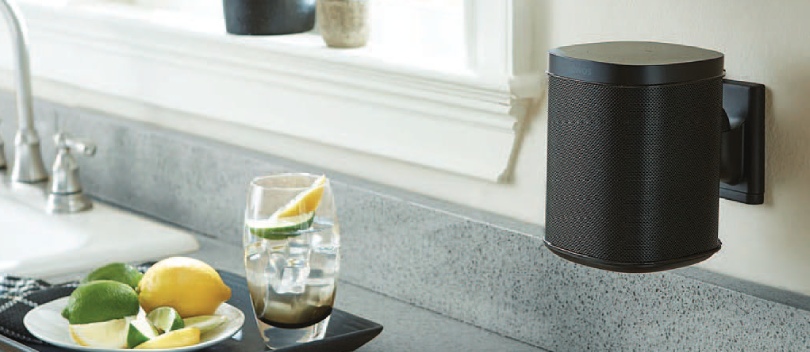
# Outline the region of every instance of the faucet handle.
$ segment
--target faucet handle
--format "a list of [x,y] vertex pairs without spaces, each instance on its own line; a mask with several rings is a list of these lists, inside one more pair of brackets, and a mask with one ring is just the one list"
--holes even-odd
[[64,132],[55,134],[54,139],[57,149],[57,155],[53,165],[53,174],[49,191],[48,201],[46,208],[49,212],[56,213],[71,213],[89,209],[93,206],[90,199],[84,195],[80,181],[78,164],[70,152],[73,150],[86,156],[93,156],[96,151],[96,146],[93,142],[79,138],[75,138]]
[[[5,158],[4,147],[4,143],[2,138],[0,138],[0,170],[3,170],[7,168],[7,163]],[[1,123],[3,121],[1,120],[0,120]]]
[[84,139],[78,138],[74,138],[66,132],[60,132],[54,135],[54,141],[59,151],[64,149],[68,150],[75,150],[76,152],[84,154],[86,156],[93,156],[96,151],[96,145],[91,141]]

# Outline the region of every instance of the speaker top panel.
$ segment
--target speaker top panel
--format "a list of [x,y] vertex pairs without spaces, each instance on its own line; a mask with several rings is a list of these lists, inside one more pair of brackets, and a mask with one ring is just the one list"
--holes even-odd
[[665,43],[651,42],[621,41],[619,42],[601,42],[560,47],[549,50],[549,74],[561,77],[587,82],[621,86],[642,86],[684,83],[724,76],[723,61],[724,55],[719,52],[696,47]]

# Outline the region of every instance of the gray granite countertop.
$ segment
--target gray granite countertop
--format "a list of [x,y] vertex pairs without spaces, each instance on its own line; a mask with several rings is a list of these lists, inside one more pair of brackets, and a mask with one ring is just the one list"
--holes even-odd
[[[343,310],[376,322],[384,326],[384,330],[378,337],[358,350],[362,352],[427,351],[546,351],[541,349],[450,318],[341,280],[336,306]],[[237,273],[242,273],[242,249],[238,246],[198,235],[201,250],[188,255],[204,261],[217,268]]]

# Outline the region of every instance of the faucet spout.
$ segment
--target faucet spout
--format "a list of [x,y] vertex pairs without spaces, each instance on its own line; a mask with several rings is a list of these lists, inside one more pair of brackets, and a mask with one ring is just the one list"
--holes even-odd
[[0,10],[5,18],[12,38],[14,48],[16,69],[15,77],[17,90],[18,128],[15,138],[15,151],[12,175],[12,181],[26,183],[37,183],[47,181],[48,177],[42,158],[38,135],[34,126],[28,44],[25,22],[13,0],[0,0]]

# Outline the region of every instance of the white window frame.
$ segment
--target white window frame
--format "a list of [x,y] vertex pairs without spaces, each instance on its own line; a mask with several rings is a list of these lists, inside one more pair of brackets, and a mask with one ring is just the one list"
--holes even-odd
[[[222,130],[227,125],[246,127],[368,155],[493,182],[508,182],[519,146],[529,105],[540,97],[542,89],[541,61],[532,51],[536,30],[531,17],[535,12],[536,0],[466,0],[470,72],[443,72],[389,65],[353,52],[327,49],[307,35],[257,38],[229,36],[214,31],[193,31],[152,21],[145,13],[123,11],[121,6],[76,5],[69,0],[18,0],[30,27],[35,96],[151,122],[256,149],[261,147],[231,138],[234,133]],[[190,119],[157,121],[141,115],[145,109],[132,109],[133,104],[139,104],[168,117],[170,111],[200,118],[196,129],[185,125]],[[10,69],[10,58],[0,58],[0,69]],[[1,86],[11,89],[11,81],[3,78]],[[5,35],[0,38],[0,46],[9,44]],[[357,174],[363,170],[338,170]],[[200,127],[213,120],[209,129]]]

